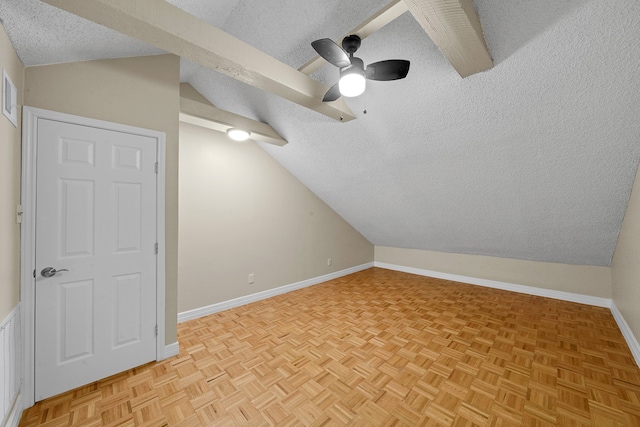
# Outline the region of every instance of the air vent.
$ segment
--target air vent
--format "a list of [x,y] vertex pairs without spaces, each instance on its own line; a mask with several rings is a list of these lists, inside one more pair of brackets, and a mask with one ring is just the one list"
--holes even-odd
[[4,115],[8,118],[15,127],[17,127],[17,91],[15,86],[4,69],[3,68],[2,77],[3,81],[2,86],[2,111]]

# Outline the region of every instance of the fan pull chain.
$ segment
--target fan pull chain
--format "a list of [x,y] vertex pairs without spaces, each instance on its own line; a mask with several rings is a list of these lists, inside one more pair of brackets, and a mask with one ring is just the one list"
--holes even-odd
[[365,114],[366,116],[367,112],[366,106],[367,104],[367,93],[365,90],[364,97],[364,105],[363,114]]

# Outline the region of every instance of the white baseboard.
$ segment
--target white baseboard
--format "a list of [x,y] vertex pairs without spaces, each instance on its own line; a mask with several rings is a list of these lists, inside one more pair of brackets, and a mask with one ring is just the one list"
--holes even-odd
[[178,314],[178,323],[194,319],[261,300],[317,284],[331,280],[373,267],[375,263],[371,262],[314,278],[249,295],[218,303],[179,313]]
[[23,401],[20,397],[23,389],[22,376],[22,349],[23,345],[22,334],[21,305],[19,302],[7,317],[0,322],[0,426],[12,427],[16,426],[19,421],[22,410]]
[[445,273],[385,263],[375,262],[373,266],[377,267],[419,275],[464,283],[500,289],[573,302],[602,307],[609,308],[631,351],[637,365],[640,367],[640,345],[638,341],[613,301],[610,299],[539,288],[483,279]]
[[546,289],[491,280],[452,274],[385,263],[375,262],[373,266],[377,267],[419,275],[453,281],[509,291],[550,298],[602,307],[610,308],[612,303],[611,299],[597,297],[560,291]]
[[179,342],[175,342],[164,346],[164,352],[158,360],[162,360],[175,356],[179,354]]
[[2,427],[18,427],[21,417],[24,407],[23,409],[21,395],[19,391],[14,402],[11,409],[8,413],[5,419],[4,424],[2,424]]
[[633,333],[621,313],[618,309],[614,302],[612,302],[610,309],[614,318],[617,322],[618,326],[630,349],[635,360],[637,366],[640,367],[640,345],[638,341]]
[[[379,262],[372,262],[337,272],[250,295],[184,312],[177,314],[179,323],[222,311],[320,283],[373,267],[377,267],[419,275],[481,286],[578,303],[595,306],[609,308],[621,331],[633,355],[637,365],[640,366],[640,345],[623,317],[611,299],[546,289],[466,276],[458,275]],[[165,354],[169,357],[179,354],[178,343],[174,343],[166,346]]]

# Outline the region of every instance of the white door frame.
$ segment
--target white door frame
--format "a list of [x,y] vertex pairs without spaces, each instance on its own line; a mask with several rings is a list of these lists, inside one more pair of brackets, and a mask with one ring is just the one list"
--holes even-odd
[[158,253],[156,266],[157,272],[156,320],[158,327],[158,334],[156,340],[156,360],[161,360],[165,357],[165,151],[166,137],[164,132],[157,131],[72,115],[25,106],[23,110],[22,161],[22,184],[21,197],[23,210],[21,232],[21,298],[23,350],[22,357],[23,364],[22,369],[23,378],[21,391],[24,407],[31,407],[35,402],[35,379],[34,375],[35,359],[35,280],[33,276],[35,269],[36,181],[37,137],[39,119],[44,119],[139,135],[154,138],[157,142],[158,167],[156,204],[157,208],[157,225]]

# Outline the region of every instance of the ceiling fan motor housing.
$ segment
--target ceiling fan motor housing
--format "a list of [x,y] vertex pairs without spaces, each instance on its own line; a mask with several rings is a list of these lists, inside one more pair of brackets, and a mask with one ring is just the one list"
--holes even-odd
[[342,42],[342,46],[345,51],[351,55],[357,51],[361,44],[361,38],[357,35],[350,35],[346,37],[345,37]]
[[362,59],[355,57],[351,57],[351,65],[341,68],[341,75],[342,75],[346,72],[356,72],[356,70],[354,69],[356,69],[360,70],[358,72],[362,73],[364,76],[364,63]]

